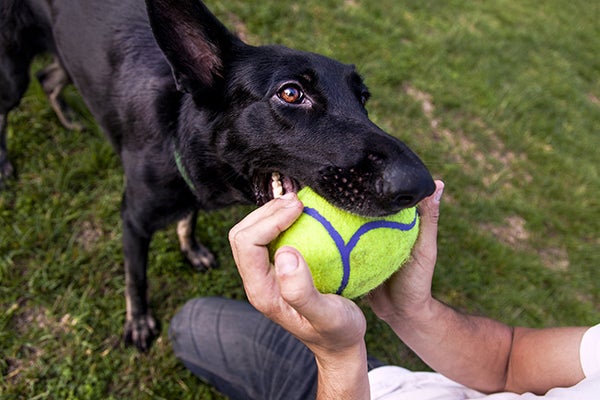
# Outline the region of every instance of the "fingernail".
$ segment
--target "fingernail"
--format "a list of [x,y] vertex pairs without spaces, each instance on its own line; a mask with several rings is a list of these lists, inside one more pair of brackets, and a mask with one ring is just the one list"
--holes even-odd
[[298,257],[293,253],[288,251],[284,251],[276,254],[275,265],[278,273],[282,274],[286,274],[294,272],[297,268],[299,264]]
[[299,200],[296,193],[292,192],[288,192],[283,195],[278,199],[287,201],[286,202],[286,204],[282,207],[287,208],[295,208],[298,204]]
[[437,187],[435,193],[434,197],[434,201],[438,203],[440,202],[444,191],[444,186],[443,181],[438,188]]

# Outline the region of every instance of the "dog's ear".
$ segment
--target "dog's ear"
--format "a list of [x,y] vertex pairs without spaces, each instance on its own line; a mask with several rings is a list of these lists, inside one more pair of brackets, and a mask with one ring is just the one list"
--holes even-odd
[[156,40],[171,66],[179,90],[200,96],[218,90],[223,77],[222,72],[228,57],[234,47],[245,44],[226,28],[208,9],[200,0],[145,0],[151,27]]

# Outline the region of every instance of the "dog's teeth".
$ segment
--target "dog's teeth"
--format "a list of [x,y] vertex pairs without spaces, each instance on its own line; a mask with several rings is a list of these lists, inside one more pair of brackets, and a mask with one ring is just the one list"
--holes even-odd
[[272,178],[271,185],[274,199],[281,197],[283,194],[283,187],[280,178],[280,174],[277,172],[273,172],[272,175],[271,180]]

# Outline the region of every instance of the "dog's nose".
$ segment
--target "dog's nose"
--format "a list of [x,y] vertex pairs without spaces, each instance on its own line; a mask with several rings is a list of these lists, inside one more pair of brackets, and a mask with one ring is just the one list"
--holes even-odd
[[416,205],[423,199],[433,193],[435,189],[434,181],[426,167],[418,164],[411,166],[394,163],[386,167],[377,186],[378,193],[390,207],[395,210],[412,207]]

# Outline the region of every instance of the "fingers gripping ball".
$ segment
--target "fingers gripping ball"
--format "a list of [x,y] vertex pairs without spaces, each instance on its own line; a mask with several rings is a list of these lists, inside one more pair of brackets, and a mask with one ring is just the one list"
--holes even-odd
[[293,246],[303,255],[310,269],[316,288],[323,293],[335,293],[351,299],[364,295],[388,279],[401,265],[407,261],[418,235],[419,219],[415,206],[390,216],[378,218],[362,217],[342,210],[332,205],[306,186],[297,195],[304,205],[304,211],[295,223],[270,244],[271,257],[281,246]]

